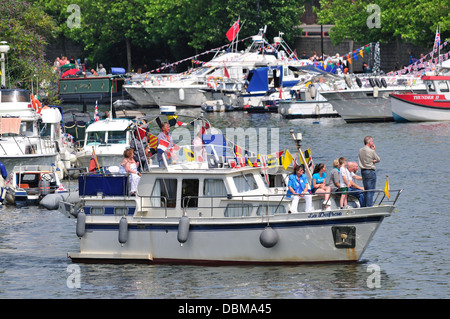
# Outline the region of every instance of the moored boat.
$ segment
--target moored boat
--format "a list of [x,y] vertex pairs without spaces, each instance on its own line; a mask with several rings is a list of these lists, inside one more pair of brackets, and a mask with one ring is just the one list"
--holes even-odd
[[61,115],[60,111],[54,108],[42,108],[42,105],[37,106],[38,101],[33,97],[28,90],[20,89],[1,89],[0,116],[0,160],[5,166],[8,173],[17,165],[29,165],[33,164],[48,165],[55,165],[58,169],[63,170],[62,155],[69,144],[64,142],[65,137],[61,128]]
[[321,91],[321,95],[329,102],[338,113],[347,123],[368,122],[390,122],[394,121],[392,114],[391,101],[388,95],[396,91],[405,92],[425,92],[425,86],[420,78],[404,76],[382,76],[353,77],[347,76],[345,80],[348,87],[342,87],[335,89]]
[[13,205],[23,206],[38,205],[40,200],[46,195],[51,194],[65,193],[66,191],[61,182],[55,170],[54,166],[38,165],[28,165],[24,166],[15,166],[6,182],[6,194],[5,198],[7,203]]
[[[60,202],[60,211],[77,219],[76,233],[80,240],[80,251],[67,253],[73,262],[127,262],[201,264],[293,264],[312,262],[356,262],[360,259],[384,218],[390,216],[395,209],[395,203],[401,191],[391,191],[391,202],[381,195],[374,207],[360,207],[357,199],[349,200],[349,206],[344,209],[339,209],[339,199],[333,195],[329,210],[323,208],[322,197],[311,195],[311,208],[304,198],[300,199],[297,209],[291,211],[291,200],[286,197],[286,182],[273,187],[266,175],[268,167],[264,164],[247,166],[241,161],[227,157],[228,151],[221,151],[207,143],[193,147],[202,148],[202,160],[195,154],[183,161],[179,157],[175,164],[159,167],[151,166],[149,171],[142,172],[136,196],[129,196],[128,176],[121,174],[88,175],[80,176],[79,182],[81,206],[66,202]],[[275,176],[286,176],[287,172],[278,167]],[[382,195],[383,191],[374,190]]]
[[392,107],[392,112],[394,120],[398,122],[429,121],[450,121],[450,76],[437,75],[433,76],[423,76],[421,80],[425,82],[427,92],[423,94],[415,93],[394,93],[390,94]]
[[129,128],[133,123],[133,121],[129,119],[114,119],[108,118],[96,121],[88,125],[85,132],[85,141],[82,149],[77,152],[76,157],[78,167],[89,167],[92,157],[95,156],[99,167],[117,165],[121,162],[125,148],[130,146],[131,140],[131,134]]

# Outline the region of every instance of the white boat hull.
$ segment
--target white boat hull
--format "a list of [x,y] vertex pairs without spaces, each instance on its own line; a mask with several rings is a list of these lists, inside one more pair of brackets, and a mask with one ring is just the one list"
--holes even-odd
[[331,117],[339,117],[338,112],[334,110],[331,104],[326,101],[306,101],[284,100],[279,102],[278,113],[282,115],[283,118],[291,119],[292,118],[308,118]]
[[346,122],[372,122],[393,121],[390,99],[389,98],[389,94],[393,92],[392,90],[384,90],[380,89],[378,92],[378,97],[374,97],[373,91],[352,91],[348,90],[324,92],[320,92]]
[[[110,216],[108,221],[94,222],[95,217],[86,216],[86,232],[80,240],[80,252],[69,252],[68,256],[75,262],[131,262],[201,264],[280,264],[318,262],[354,262],[359,260],[373,237],[383,219],[391,214],[394,206],[380,206],[365,210],[355,209],[303,213],[255,218],[190,218],[189,234],[186,242],[182,244],[177,240],[180,218],[170,218],[150,219],[128,216],[128,231],[126,243],[121,244],[118,240],[119,236],[119,222],[122,216]],[[261,234],[268,225],[279,235],[277,243],[271,248],[264,247],[260,241]],[[340,232],[344,233],[350,230],[354,231],[354,238],[350,233],[346,239],[340,236]]]
[[175,87],[157,86],[145,87],[146,92],[150,95],[157,105],[172,105],[178,107],[187,107],[191,106],[196,107],[200,107],[206,100],[205,95],[199,90],[201,90],[207,87],[199,85],[197,86]]
[[145,90],[142,84],[138,84],[140,85],[125,85],[124,88],[137,103],[142,106],[153,106],[158,104],[153,100],[153,99],[151,95]]
[[440,107],[434,107],[422,105],[416,103],[412,103],[395,97],[391,97],[392,111],[395,121],[400,122],[406,122],[429,121],[450,121],[450,106],[446,107],[442,104],[446,103],[450,105],[450,101],[448,102],[443,102]]

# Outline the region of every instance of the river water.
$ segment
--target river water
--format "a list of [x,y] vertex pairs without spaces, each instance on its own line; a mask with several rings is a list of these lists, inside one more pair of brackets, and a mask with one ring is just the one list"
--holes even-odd
[[[19,208],[6,206],[0,207],[0,298],[47,298],[51,299],[104,298],[136,299],[147,298],[170,299],[231,299],[256,298],[269,299],[385,298],[390,299],[449,298],[450,253],[448,248],[450,216],[448,208],[449,192],[446,179],[450,165],[450,123],[441,122],[427,123],[373,123],[347,124],[340,118],[315,120],[305,119],[284,120],[277,114],[249,114],[243,112],[211,113],[204,115],[218,128],[256,128],[261,134],[279,134],[279,150],[294,146],[289,130],[303,133],[303,149],[310,148],[315,165],[323,161],[331,169],[333,159],[342,156],[355,161],[365,135],[372,135],[381,161],[377,164],[378,188],[382,189],[388,174],[391,189],[404,189],[397,203],[397,212],[385,219],[359,262],[352,264],[313,264],[293,266],[231,266],[221,267],[154,265],[73,264],[66,256],[68,251],[77,251],[80,246],[75,234],[75,220],[66,218],[58,212],[35,207]],[[201,111],[189,109],[187,113],[199,115]],[[157,112],[146,108],[145,113]]]

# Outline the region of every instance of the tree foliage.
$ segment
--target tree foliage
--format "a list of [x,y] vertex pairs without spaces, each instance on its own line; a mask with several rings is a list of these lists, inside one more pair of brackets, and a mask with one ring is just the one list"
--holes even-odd
[[[407,42],[422,46],[432,46],[438,23],[441,27],[441,35],[450,36],[450,2],[446,0],[399,0],[395,1],[385,0],[320,0],[320,9],[316,11],[321,24],[335,24],[331,31],[331,39],[335,45],[348,38],[360,43],[375,42],[387,42],[399,38]],[[378,12],[380,23],[379,27],[370,27]],[[378,8],[368,7],[375,4]]]
[[[43,11],[41,7],[25,1],[9,0],[0,0],[0,27],[1,41],[6,41],[10,47],[7,58],[6,83],[8,87],[13,87],[31,89],[31,84],[34,88],[37,82],[55,83],[55,75],[52,71],[51,65],[45,59],[45,47],[48,43],[48,39],[53,37],[57,29],[54,19]],[[56,96],[55,88],[47,87],[48,93],[52,96]]]
[[[178,59],[188,56],[199,50],[204,50],[223,45],[228,42],[224,35],[236,19],[240,18],[242,27],[240,38],[258,33],[259,28],[267,24],[268,36],[274,37],[280,31],[284,33],[286,40],[293,40],[300,30],[294,29],[304,11],[304,0],[141,0],[126,0],[122,1],[102,0],[37,0],[59,21],[61,32],[67,37],[81,43],[93,62],[109,60],[111,64],[119,62],[126,66],[126,59],[134,65],[146,62],[150,64],[153,60]],[[70,3],[76,3],[81,9],[81,28],[68,28],[63,21],[71,15],[66,11]],[[126,58],[126,53],[132,55]]]

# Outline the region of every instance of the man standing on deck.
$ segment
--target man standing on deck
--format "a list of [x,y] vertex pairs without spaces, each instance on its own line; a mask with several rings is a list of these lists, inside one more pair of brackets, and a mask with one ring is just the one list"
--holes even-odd
[[[358,158],[359,160],[359,165],[361,169],[361,175],[365,191],[366,190],[371,190],[376,188],[376,170],[375,163],[379,163],[380,158],[375,151],[375,146],[373,142],[373,138],[370,136],[366,136],[364,139],[365,146],[360,149]],[[373,206],[373,200],[374,192],[367,192],[365,196],[365,205],[363,206],[369,207]]]

